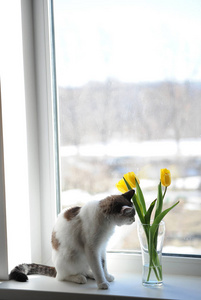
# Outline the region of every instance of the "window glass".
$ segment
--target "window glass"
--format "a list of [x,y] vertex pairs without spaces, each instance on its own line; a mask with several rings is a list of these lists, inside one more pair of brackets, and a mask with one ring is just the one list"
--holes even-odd
[[[201,1],[160,1],[96,0],[92,1],[54,0],[57,77],[59,97],[61,182],[61,208],[82,204],[92,199],[101,199],[108,195],[119,193],[114,185],[129,171],[134,171],[141,181],[141,185],[148,204],[155,199],[160,175],[160,168],[168,168],[172,175],[172,183],[168,190],[164,206],[168,206],[180,199],[180,204],[165,217],[166,225],[166,234],[164,252],[192,254],[201,254],[201,120],[200,116],[201,106],[201,54]],[[138,250],[139,246],[135,224],[126,228],[118,228],[109,245],[111,249]]]

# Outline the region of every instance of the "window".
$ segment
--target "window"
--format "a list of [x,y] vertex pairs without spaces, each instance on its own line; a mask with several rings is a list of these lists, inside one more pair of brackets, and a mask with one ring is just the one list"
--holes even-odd
[[[8,250],[6,254],[6,239],[3,188],[0,189],[0,230],[1,244],[0,258],[1,266],[0,279],[7,278],[7,254],[9,271],[14,265],[24,262],[29,261],[47,264],[51,263],[51,233],[56,217],[56,198],[59,192],[56,186],[56,179],[58,174],[55,149],[56,137],[53,129],[56,119],[53,112],[52,96],[55,92],[52,76],[54,65],[49,64],[52,58],[50,51],[51,36],[48,25],[49,17],[49,1],[9,0],[0,3],[1,23],[0,27],[2,44],[0,49],[1,69],[1,91],[3,130],[3,138],[4,154]],[[72,83],[66,87],[60,82],[59,67],[59,51],[58,34],[58,19],[57,11],[59,2],[55,1],[57,72],[59,91],[61,141],[59,150],[61,154],[62,191],[61,200],[62,207],[76,203],[72,193],[82,194],[82,199],[98,198],[117,192],[114,186],[116,182],[130,167],[139,173],[144,188],[147,188],[147,199],[152,198],[153,183],[159,176],[152,171],[160,167],[161,162],[153,154],[151,164],[148,155],[140,157],[141,149],[151,149],[155,144],[150,141],[133,139],[129,132],[129,112],[125,105],[132,108],[133,83],[121,81],[110,77],[106,81],[96,78],[99,82],[93,82],[81,83],[77,86]],[[173,185],[169,196],[183,193],[192,197],[199,195],[199,189],[195,183],[199,180],[200,176],[199,170],[200,152],[196,152],[199,146],[199,139],[195,134],[189,145],[194,145],[189,154],[183,135],[179,142],[181,153],[185,148],[185,155],[191,159],[191,170],[184,164],[182,170],[188,170],[188,176],[182,171],[185,175],[184,180],[178,174],[175,180],[179,189],[175,191]],[[62,115],[61,96],[63,91],[71,93],[72,97],[62,97],[68,100],[67,112],[74,110],[74,114],[69,116],[67,127],[62,121]],[[135,91],[139,91],[138,104],[142,105],[142,111],[150,111],[146,94],[148,90],[155,99],[152,83],[146,93],[140,89],[141,83]],[[75,176],[69,177],[75,181],[65,185],[65,169],[73,174],[78,166],[77,173],[82,180],[89,176],[90,181],[75,180]],[[105,109],[120,102],[123,113],[118,113],[122,128],[117,130],[116,111]],[[199,94],[199,84],[195,87],[196,77],[190,83],[193,102],[199,108],[195,100]],[[190,232],[191,246],[194,236],[198,241],[200,221]],[[129,249],[128,243],[120,246],[115,238],[110,245],[114,249]],[[68,133],[70,128],[74,128],[73,132],[81,133],[78,140],[73,135],[67,136],[67,144],[62,132]],[[193,129],[195,133],[199,131],[199,124],[195,113],[193,121]],[[193,217],[199,210],[199,202],[195,200],[196,209],[191,207],[190,213]],[[199,264],[195,261],[192,265],[193,273],[200,274]],[[157,138],[157,147],[161,146],[165,154],[167,149],[164,143]],[[66,193],[71,194],[72,203],[65,203],[65,197]],[[78,120],[83,114],[83,110],[85,115],[94,115],[94,118]],[[0,184],[2,184],[3,165],[0,163]],[[174,139],[167,141],[174,151],[175,143]],[[199,248],[194,244],[191,252],[199,253]],[[144,132],[144,126],[138,119],[138,127]],[[166,166],[170,167],[173,161],[171,156],[171,162],[165,160]],[[188,208],[186,200],[180,213]],[[87,134],[80,131],[87,124]],[[130,233],[134,237],[133,231],[135,227],[129,227]],[[121,149],[119,145],[120,138],[125,148]],[[136,245],[130,245],[131,251],[137,249]],[[115,127],[107,120],[111,119],[115,121]],[[133,156],[133,146],[139,157]],[[187,190],[190,179],[192,190]],[[87,100],[88,105],[83,105],[82,99]],[[91,179],[93,175],[98,178],[97,182]],[[180,89],[175,89],[176,95],[180,94]],[[192,109],[191,101],[186,109]],[[10,14],[12,22],[5,17]],[[97,114],[100,109],[102,120]],[[102,126],[101,119],[108,127]],[[122,97],[129,100],[121,102]],[[80,120],[79,127],[74,126]],[[183,235],[179,238],[183,243]],[[126,88],[121,88],[124,83]],[[77,116],[73,121],[72,116]],[[105,5],[112,3],[108,1]],[[96,102],[91,101],[92,97]],[[153,165],[153,169],[148,168]],[[90,169],[90,173],[85,172]],[[189,215],[189,210],[185,213]]]
[[[141,186],[146,195],[147,202],[153,201],[156,196],[160,168],[168,167],[171,171],[173,179],[167,194],[165,205],[169,205],[179,199],[180,203],[166,218],[166,235],[164,252],[184,254],[201,254],[201,224],[200,220],[201,206],[201,133],[200,104],[201,88],[200,80],[201,72],[201,39],[199,31],[201,3],[189,1],[182,2],[168,1],[120,1],[69,1],[56,0],[54,4],[56,57],[60,130],[61,190],[61,208],[76,205],[82,205],[90,199],[100,199],[110,194],[118,193],[114,185],[127,171],[133,171],[141,178]],[[139,250],[139,245],[136,233],[136,223],[126,229],[119,227],[110,244],[110,249]]]

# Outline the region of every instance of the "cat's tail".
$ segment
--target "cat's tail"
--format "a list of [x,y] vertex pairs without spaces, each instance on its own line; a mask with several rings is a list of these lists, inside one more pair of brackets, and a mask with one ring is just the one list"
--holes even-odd
[[14,280],[18,281],[23,282],[27,281],[28,279],[27,275],[37,274],[40,275],[44,275],[52,277],[56,277],[56,271],[54,267],[47,266],[39,264],[31,263],[33,264],[21,264],[17,266],[10,272],[9,276],[9,280]]

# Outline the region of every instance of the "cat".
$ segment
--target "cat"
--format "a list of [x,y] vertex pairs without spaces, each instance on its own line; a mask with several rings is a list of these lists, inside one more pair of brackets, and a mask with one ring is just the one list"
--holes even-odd
[[99,201],[93,201],[89,202],[82,207],[74,207],[61,212],[53,229],[52,236],[52,256],[54,267],[50,267],[37,264],[22,264],[14,268],[10,273],[9,278],[19,281],[24,281],[28,280],[27,274],[40,274],[55,277],[60,281],[64,280],[82,284],[86,283],[88,278],[95,279],[99,289],[108,289],[109,283],[113,281],[114,277],[108,273],[106,259],[106,246],[109,239],[113,233],[115,226],[128,225],[132,224],[135,220],[135,210],[131,200],[134,194],[134,190],[131,190],[121,195],[113,195]]

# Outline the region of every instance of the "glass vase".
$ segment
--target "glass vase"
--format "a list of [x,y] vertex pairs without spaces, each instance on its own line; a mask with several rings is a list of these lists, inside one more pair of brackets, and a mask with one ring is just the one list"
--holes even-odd
[[162,251],[165,232],[165,224],[162,220],[159,224],[155,225],[154,231],[150,229],[152,224],[144,224],[138,223],[138,237],[139,237],[142,254],[142,262],[143,266],[142,271],[142,284],[145,286],[158,287],[163,284],[162,263]]

